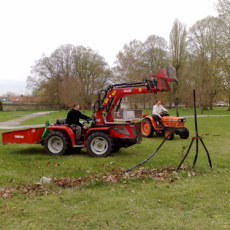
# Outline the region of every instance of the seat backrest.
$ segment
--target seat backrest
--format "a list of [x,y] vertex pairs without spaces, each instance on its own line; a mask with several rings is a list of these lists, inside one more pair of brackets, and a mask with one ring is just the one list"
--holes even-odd
[[66,118],[60,118],[56,120],[56,124],[61,125],[66,125],[67,123],[66,124],[67,120]]

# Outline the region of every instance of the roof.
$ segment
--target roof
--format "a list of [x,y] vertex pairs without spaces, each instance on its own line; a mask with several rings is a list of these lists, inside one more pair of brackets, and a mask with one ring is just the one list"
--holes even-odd
[[10,98],[8,97],[0,97],[0,100],[3,102],[12,102]]
[[36,102],[37,97],[33,96],[11,96],[13,97],[9,97],[12,102],[19,102],[23,103],[21,102],[27,103],[31,103]]

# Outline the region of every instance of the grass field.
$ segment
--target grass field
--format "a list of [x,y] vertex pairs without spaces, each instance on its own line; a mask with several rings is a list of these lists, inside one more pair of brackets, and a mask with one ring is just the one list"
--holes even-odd
[[[185,168],[177,173],[173,169],[179,164],[191,141],[191,137],[195,135],[193,118],[187,118],[186,126],[190,131],[190,137],[186,140],[182,140],[176,135],[173,141],[166,141],[155,157],[145,164],[142,169],[137,168],[124,177],[121,171],[137,164],[149,157],[164,139],[155,135],[151,138],[143,138],[142,143],[119,151],[106,158],[92,158],[83,150],[79,153],[73,153],[59,157],[52,157],[46,154],[43,147],[39,145],[0,145],[0,213],[0,218],[2,229],[230,229],[230,185],[229,172],[230,160],[229,156],[230,142],[230,117],[226,116],[218,117],[198,117],[199,135],[203,137],[204,142],[210,153],[213,169],[209,167],[207,156],[202,146],[199,146],[199,154],[195,169],[191,168],[195,153],[195,143],[183,166]],[[67,111],[60,111],[28,120],[22,124],[43,124],[47,119],[53,122],[58,118],[66,116]],[[11,119],[17,118],[24,114],[20,112],[0,112],[0,122],[6,120],[5,116]],[[224,108],[217,108],[213,111],[204,111],[205,115],[230,115]],[[55,178],[53,183],[40,186],[36,184],[42,176]],[[186,111],[181,110],[179,115],[188,116],[193,114],[192,110]],[[158,169],[158,176],[149,172]],[[1,134],[6,130],[0,130]],[[86,114],[91,115],[89,110]],[[170,111],[171,115],[176,112]]]

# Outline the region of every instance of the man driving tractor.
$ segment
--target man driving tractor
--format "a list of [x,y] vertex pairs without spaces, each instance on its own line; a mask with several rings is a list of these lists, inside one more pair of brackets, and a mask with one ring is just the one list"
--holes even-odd
[[87,126],[83,125],[79,122],[79,119],[83,119],[86,120],[91,118],[83,114],[79,111],[80,106],[79,103],[75,102],[72,107],[72,110],[69,111],[67,115],[67,119],[66,123],[68,124],[73,131],[75,131],[76,137],[76,144],[82,144],[81,141],[81,133],[82,129],[87,130]]
[[170,116],[167,114],[163,114],[163,112],[168,112],[168,110],[167,110],[161,105],[161,101],[160,100],[156,100],[156,104],[153,107],[152,116],[155,120],[158,126],[159,126],[159,125],[161,121],[162,116]]

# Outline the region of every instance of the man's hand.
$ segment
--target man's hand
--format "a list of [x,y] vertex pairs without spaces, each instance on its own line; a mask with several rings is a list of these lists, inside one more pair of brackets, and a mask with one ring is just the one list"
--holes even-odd
[[159,116],[160,120],[162,117],[160,114]]
[[83,130],[84,128],[86,131],[87,127],[88,126],[83,126]]

